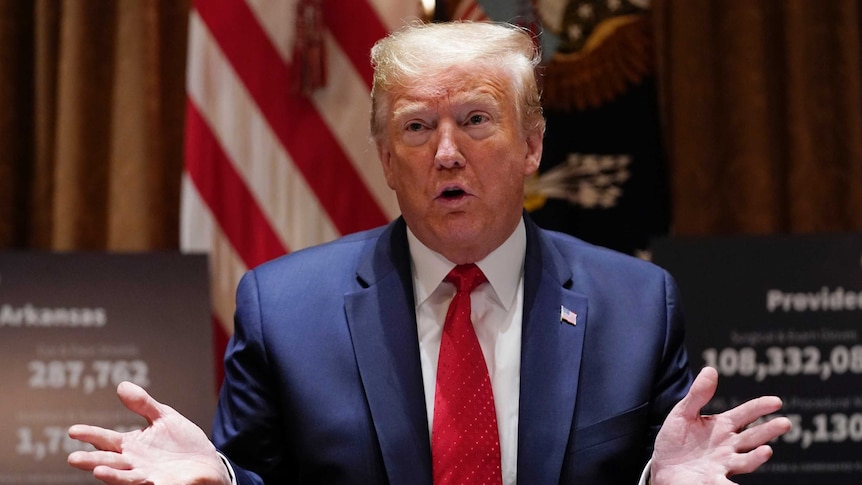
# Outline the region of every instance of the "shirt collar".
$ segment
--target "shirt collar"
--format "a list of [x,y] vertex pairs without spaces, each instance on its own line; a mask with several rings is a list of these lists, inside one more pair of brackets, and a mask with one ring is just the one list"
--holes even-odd
[[[518,225],[506,241],[482,260],[476,263],[486,276],[500,304],[508,310],[514,302],[515,293],[520,285],[526,248],[526,235],[525,224],[522,217]],[[420,306],[437,288],[455,264],[423,244],[408,227],[407,232],[411,260],[416,307]]]

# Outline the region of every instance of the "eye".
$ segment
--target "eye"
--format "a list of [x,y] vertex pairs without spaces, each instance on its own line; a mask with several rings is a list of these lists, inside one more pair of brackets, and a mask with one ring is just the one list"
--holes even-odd
[[412,132],[417,132],[422,131],[423,127],[422,123],[418,122],[411,122],[405,125],[405,131]]
[[404,121],[402,125],[402,130],[400,138],[403,143],[407,146],[419,146],[426,142],[429,138],[433,128],[433,125],[429,124],[426,120],[420,119],[415,119],[413,120]]
[[469,116],[467,120],[467,125],[477,125],[481,124],[489,119],[486,115],[477,113]]

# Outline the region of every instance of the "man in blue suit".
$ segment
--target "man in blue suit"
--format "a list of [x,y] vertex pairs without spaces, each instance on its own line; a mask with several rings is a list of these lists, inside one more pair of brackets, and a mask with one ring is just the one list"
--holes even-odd
[[[437,24],[410,27],[379,42],[372,51],[374,70],[372,132],[388,183],[396,193],[403,216],[385,227],[353,235],[264,264],[245,275],[238,288],[235,333],[228,348],[212,443],[192,424],[130,383],[117,389],[123,403],[152,423],[144,430],[125,434],[79,424],[70,430],[71,436],[94,444],[100,451],[72,453],[68,460],[106,483],[373,484],[433,484],[456,483],[617,485],[650,479],[654,484],[729,483],[728,476],[753,471],[772,454],[766,442],[789,429],[784,417],[747,428],[753,421],[780,408],[778,398],[761,397],[716,417],[698,415],[715,390],[715,372],[708,369],[692,384],[683,343],[683,326],[674,282],[664,271],[650,264],[536,227],[522,211],[524,179],[538,170],[544,128],[534,70],[540,58],[528,33],[495,24]],[[468,332],[482,363],[463,374],[464,354],[444,365],[444,348],[451,353],[450,315],[459,311],[468,318]],[[474,375],[481,381],[448,395],[442,374]],[[451,275],[465,269],[477,277],[475,289],[456,291]],[[477,425],[457,421],[462,412],[494,424],[472,442],[471,433]],[[454,410],[465,394],[472,401]]]

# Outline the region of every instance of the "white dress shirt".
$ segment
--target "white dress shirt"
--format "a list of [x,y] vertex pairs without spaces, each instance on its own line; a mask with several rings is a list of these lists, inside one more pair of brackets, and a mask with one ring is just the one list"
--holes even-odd
[[[523,304],[523,267],[526,245],[525,221],[521,220],[514,232],[504,243],[484,259],[476,263],[486,276],[488,283],[480,285],[471,295],[471,317],[488,368],[495,405],[500,441],[502,479],[503,485],[515,485],[517,476],[518,428],[521,339]],[[444,323],[449,304],[455,293],[454,285],[442,281],[455,264],[422,244],[408,228],[408,240],[412,263],[415,309],[417,321],[420,355],[430,435],[433,421],[437,366]]]

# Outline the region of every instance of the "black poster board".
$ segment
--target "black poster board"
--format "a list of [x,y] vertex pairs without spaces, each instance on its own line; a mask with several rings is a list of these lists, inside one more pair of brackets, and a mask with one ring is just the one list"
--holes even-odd
[[758,395],[775,394],[785,400],[782,412],[794,423],[791,431],[773,443],[775,453],[772,459],[754,474],[733,479],[742,484],[806,484],[857,485],[862,483],[862,290],[862,234],[847,234],[713,239],[669,239],[656,243],[653,261],[669,270],[679,285],[687,323],[687,345],[695,372],[708,363],[719,371],[719,390],[706,413],[720,412]]
[[0,484],[100,484],[88,474],[66,465],[67,453],[79,449],[91,449],[67,437],[70,424],[83,423],[124,430],[146,426],[144,420],[125,409],[116,396],[116,385],[125,379],[139,384],[160,401],[175,408],[209,433],[215,403],[213,351],[206,256],[171,253],[125,254],[83,253],[0,253],[0,439]]

